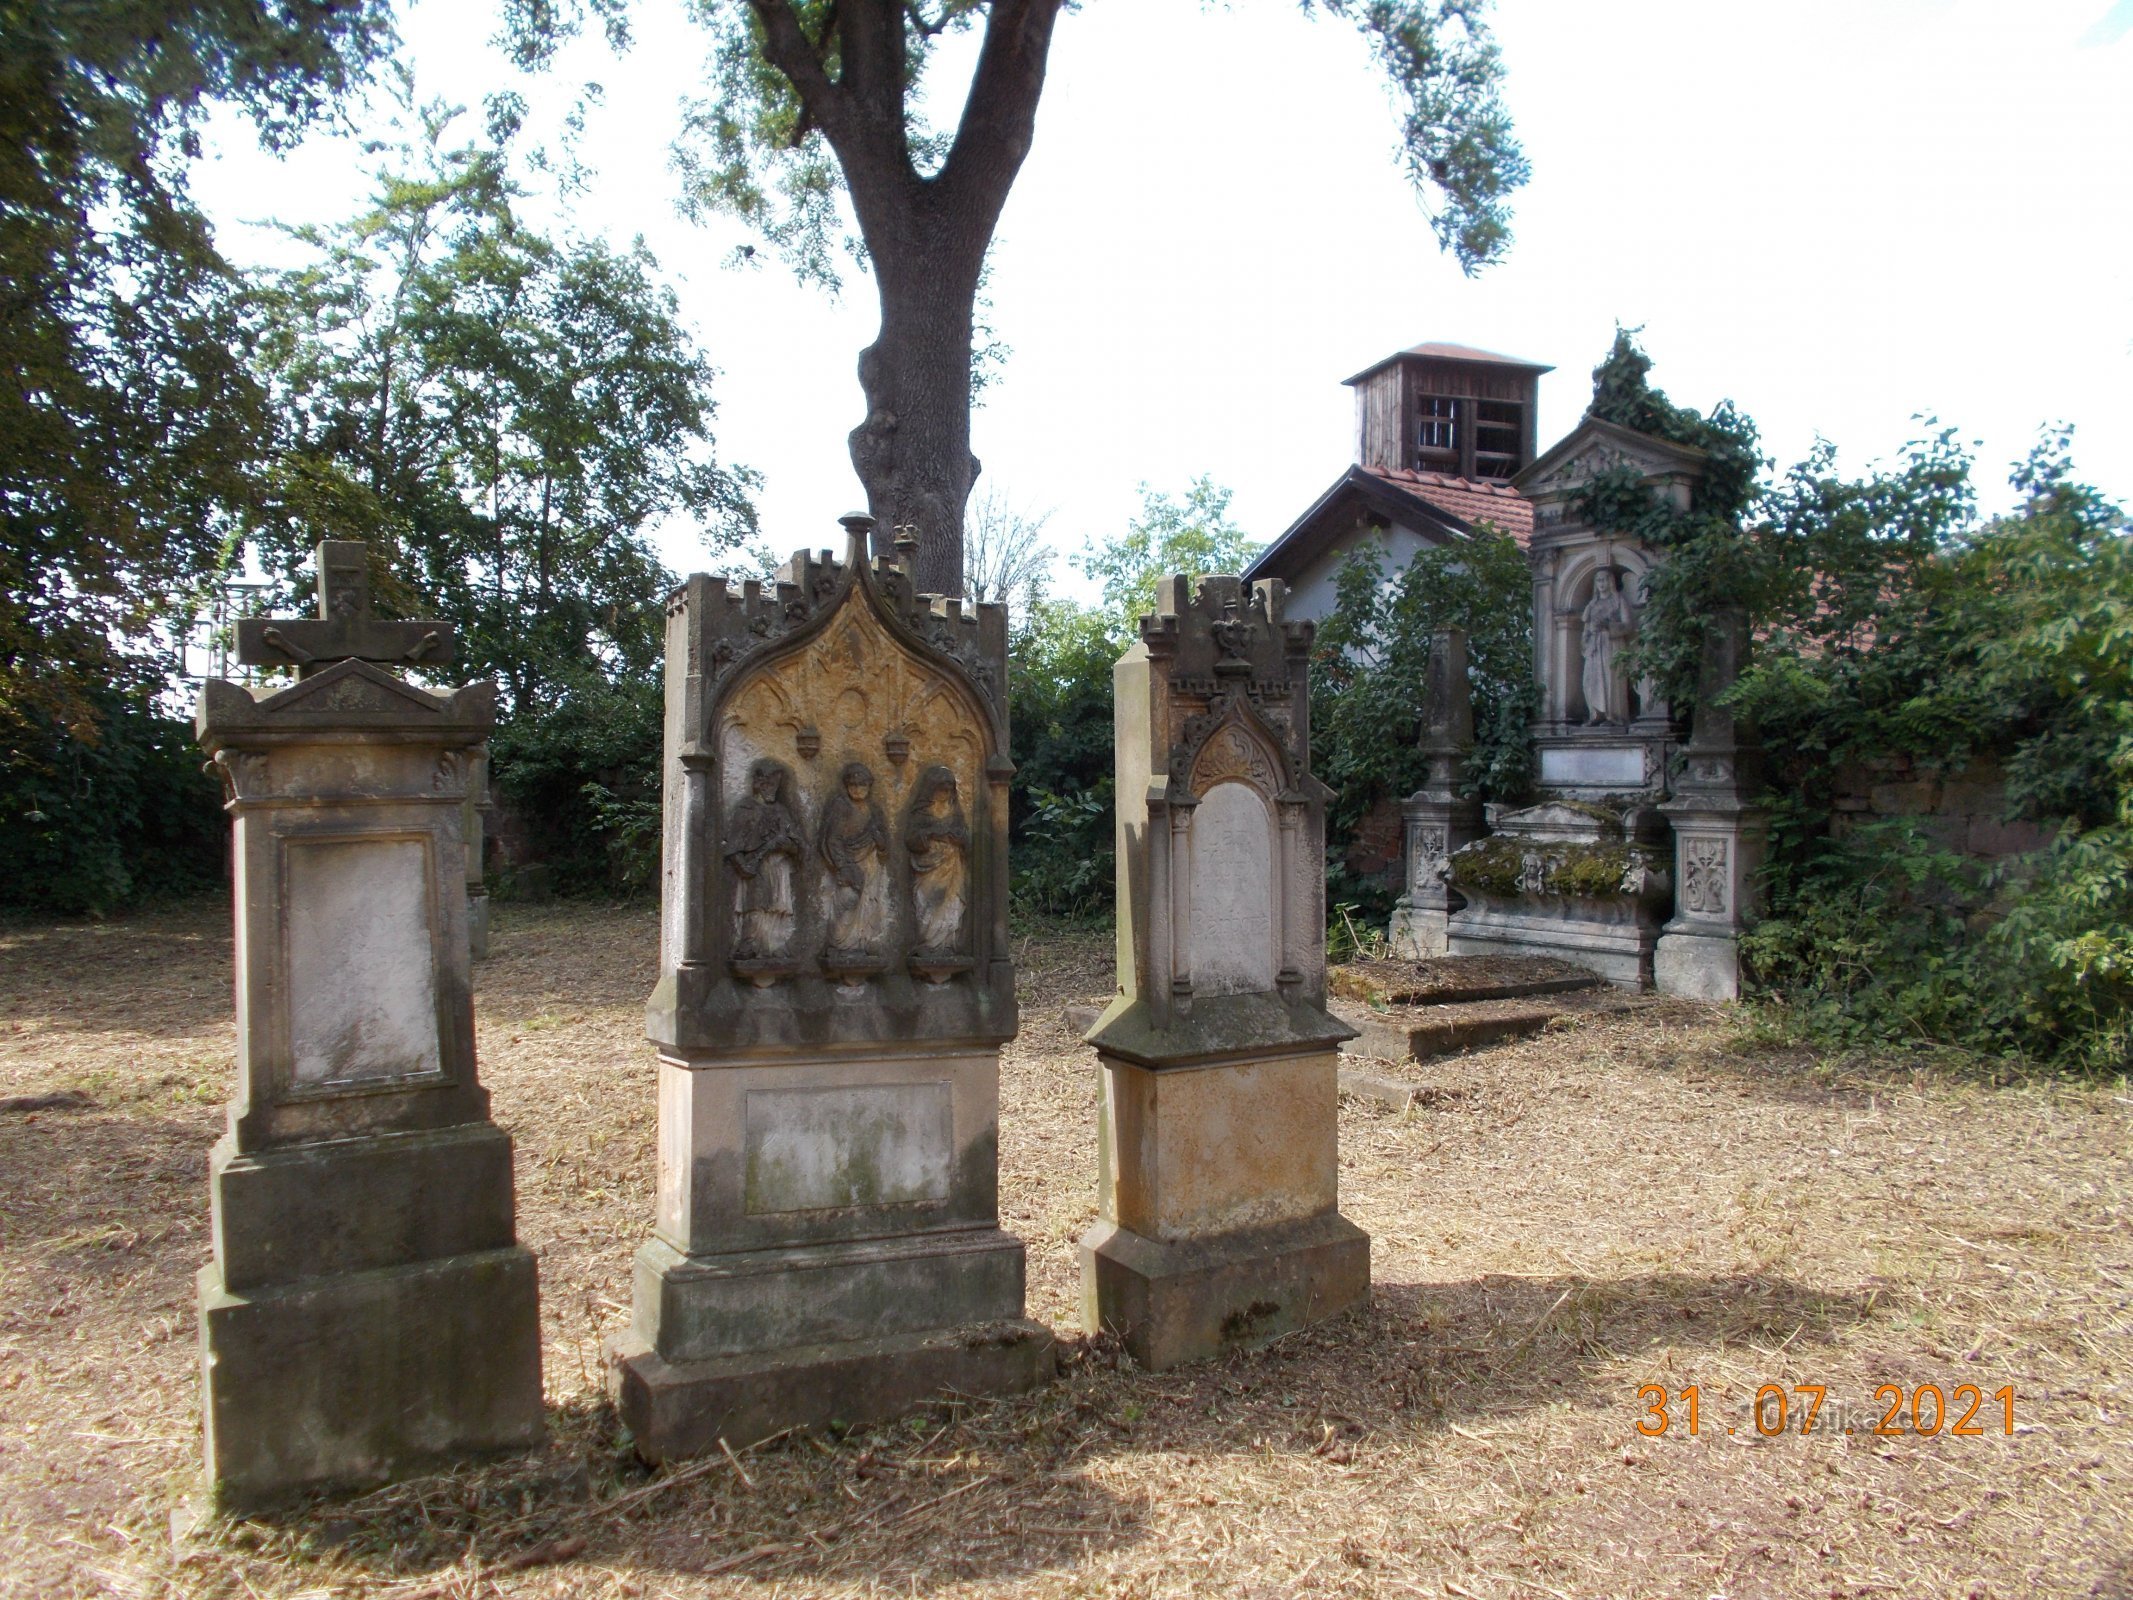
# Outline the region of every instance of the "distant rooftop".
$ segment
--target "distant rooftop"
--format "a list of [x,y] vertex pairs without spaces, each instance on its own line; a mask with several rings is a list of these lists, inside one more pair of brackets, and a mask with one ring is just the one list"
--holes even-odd
[[1510,367],[1542,374],[1554,370],[1551,366],[1459,344],[1439,342],[1426,342],[1381,359],[1343,382],[1351,386],[1394,362],[1409,358],[1476,362]]

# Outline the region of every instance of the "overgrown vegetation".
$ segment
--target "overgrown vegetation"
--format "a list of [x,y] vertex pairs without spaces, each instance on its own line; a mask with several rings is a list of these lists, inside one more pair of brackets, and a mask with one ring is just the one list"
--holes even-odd
[[[1768,488],[1755,484],[1754,428],[1727,405],[1700,419],[1649,387],[1649,362],[1624,333],[1595,375],[1595,414],[1708,451],[1714,476],[1686,514],[1660,504],[1621,474],[1597,481],[1586,501],[1603,527],[1640,536],[1666,552],[1641,617],[1637,659],[1680,705],[1693,685],[1705,614],[1718,603],[1745,605],[1756,627],[1755,657],[1730,697],[1767,749],[1773,826],[1765,919],[1744,946],[1757,981],[1810,1034],[1841,1043],[1903,1041],[2100,1067],[2123,1067],[2133,1046],[2133,544],[2122,510],[2076,477],[2067,435],[2050,433],[2012,479],[2021,501],[2013,512],[1979,521],[1968,453],[1936,424],[1891,467],[1846,479],[1827,444]],[[2052,842],[2042,851],[1993,866],[1964,853],[1930,817],[1889,817],[1847,831],[1833,805],[1847,772],[1905,757],[1923,774],[1952,777],[1973,766],[2005,776],[2008,820],[2035,823]]]
[[1090,608],[1065,600],[1037,599],[1019,619],[1011,648],[1012,755],[1017,767],[1012,824],[1014,895],[1019,907],[1052,915],[1093,916],[1109,911],[1114,886],[1114,739],[1112,669],[1119,655],[1138,638],[1138,619],[1154,609],[1158,581],[1167,574],[1241,572],[1260,547],[1229,515],[1230,492],[1202,476],[1178,496],[1142,485],[1142,512],[1123,533],[1085,549],[1077,563],[1101,586],[1101,603]]
[[1529,725],[1536,711],[1530,619],[1531,578],[1525,554],[1509,536],[1484,523],[1469,541],[1423,549],[1399,572],[1386,574],[1382,546],[1365,540],[1336,575],[1336,606],[1317,631],[1312,684],[1313,766],[1337,794],[1327,814],[1329,905],[1382,924],[1398,888],[1348,871],[1342,851],[1360,823],[1382,801],[1406,797],[1421,785],[1427,769],[1418,740],[1433,634],[1444,627],[1462,628],[1468,635],[1468,676],[1475,716],[1475,743],[1466,769],[1470,793],[1491,801],[1522,798],[1533,780]]

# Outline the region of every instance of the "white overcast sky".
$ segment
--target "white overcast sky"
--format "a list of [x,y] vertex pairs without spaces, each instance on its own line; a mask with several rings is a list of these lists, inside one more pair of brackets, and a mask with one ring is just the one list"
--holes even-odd
[[[1494,16],[1509,72],[1507,96],[1532,165],[1508,262],[1468,280],[1439,251],[1394,162],[1395,111],[1358,35],[1283,0],[1093,0],[1060,20],[1035,142],[998,231],[992,321],[1014,354],[974,423],[986,481],[1028,509],[1054,511],[1050,535],[1064,553],[1125,527],[1144,483],[1174,492],[1201,473],[1234,490],[1233,515],[1261,539],[1279,534],[1353,458],[1353,395],[1339,381],[1385,353],[1427,339],[1463,342],[1556,366],[1541,388],[1543,445],[1574,424],[1616,323],[1639,326],[1667,393],[1700,409],[1728,396],[1760,423],[1767,452],[1788,464],[1824,435],[1853,469],[1896,451],[1929,411],[1977,442],[1988,504],[2045,422],[2073,423],[2081,468],[2124,503],[2133,496],[2133,0],[1788,0],[1501,0]],[[681,221],[667,155],[683,101],[703,84],[704,39],[671,0],[639,0],[636,49],[618,59],[588,40],[545,79],[518,80],[488,44],[494,10],[480,0],[426,0],[403,23],[420,91],[478,105],[484,92],[518,86],[551,126],[587,79],[606,86],[582,149],[598,175],[587,195],[528,206],[544,224],[649,243],[718,368],[720,454],[759,469],[765,542],[777,553],[835,542],[837,514],[863,502],[844,441],[863,409],[853,363],[876,326],[871,282],[855,278],[834,301],[773,266],[738,272],[722,266],[740,232]],[[233,259],[285,261],[286,244],[251,223],[343,219],[368,190],[355,142],[322,137],[277,161],[223,120],[195,184]],[[664,527],[659,542],[677,571],[706,565],[690,528]],[[930,87],[952,117],[968,51],[945,58]]]

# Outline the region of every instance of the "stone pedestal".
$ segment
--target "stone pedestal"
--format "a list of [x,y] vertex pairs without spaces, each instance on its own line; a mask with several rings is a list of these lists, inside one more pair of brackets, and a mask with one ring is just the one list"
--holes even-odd
[[1467,902],[1450,921],[1450,952],[1455,955],[1538,956],[1573,962],[1624,988],[1645,989],[1652,987],[1654,953],[1671,892],[1664,819],[1650,806],[1622,813],[1591,803],[1554,801],[1493,817],[1497,831],[1456,853],[1449,867],[1449,880]]
[[791,1427],[881,1420],[946,1391],[969,1394],[1027,1389],[1055,1370],[1050,1333],[1024,1318],[1024,1247],[997,1226],[997,1050],[1017,1024],[1007,933],[1005,611],[914,594],[903,563],[864,560],[869,518],[848,518],[848,558],[798,555],[775,586],[693,577],[669,607],[662,976],[648,1006],[648,1031],[660,1051],[659,1186],[654,1238],[638,1252],[632,1327],[611,1346],[611,1387],[641,1454],[654,1461],[751,1441]]
[[1088,1035],[1103,1074],[1098,1224],[1082,1239],[1084,1325],[1117,1332],[1144,1367],[1163,1368],[1249,1346],[1364,1303],[1369,1293],[1369,1239],[1337,1212],[1337,1045],[1353,1032],[1324,1010],[1323,787],[1309,774],[1308,662],[1312,625],[1283,621],[1281,584],[1208,577],[1195,592],[1183,577],[1166,581],[1141,639],[1116,666],[1119,993]]
[[484,823],[487,806],[488,756],[485,746],[473,762],[469,773],[463,822],[466,862],[467,919],[470,957],[477,960],[486,958],[489,953],[490,896],[486,886],[483,867]]
[[1465,794],[1466,755],[1474,740],[1465,630],[1447,627],[1433,635],[1425,697],[1421,746],[1430,763],[1424,785],[1403,803],[1405,887],[1388,921],[1387,940],[1394,955],[1418,961],[1448,954],[1448,917],[1464,902],[1445,879],[1450,856],[1483,834],[1481,802]]
[[463,822],[467,780],[493,721],[493,684],[433,694],[380,669],[375,660],[449,660],[449,627],[369,621],[360,545],[321,546],[321,618],[244,624],[245,659],[299,666],[295,685],[251,691],[219,680],[204,685],[197,731],[224,780],[234,832],[239,1079],[226,1134],[211,1158],[213,1260],[199,1278],[207,1473],[224,1499],[250,1505],[318,1486],[373,1484],[451,1455],[531,1445],[542,1430],[535,1260],[515,1242],[510,1139],[491,1124],[475,1068],[467,937]]
[[1759,750],[1721,699],[1737,678],[1748,648],[1749,634],[1745,615],[1729,608],[1715,615],[1706,626],[1694,727],[1672,798],[1661,808],[1671,822],[1675,841],[1676,912],[1657,944],[1654,967],[1656,984],[1661,993],[1709,1001],[1731,1001],[1742,992],[1737,939],[1754,917],[1768,824],[1767,812],[1752,803],[1761,775]]

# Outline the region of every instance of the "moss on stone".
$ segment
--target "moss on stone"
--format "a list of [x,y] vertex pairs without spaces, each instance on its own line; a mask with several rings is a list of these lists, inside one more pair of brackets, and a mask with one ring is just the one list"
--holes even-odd
[[[1511,835],[1495,835],[1464,848],[1453,856],[1448,874],[1451,885],[1465,892],[1511,899],[1527,893],[1596,898],[1630,893],[1624,882],[1636,861],[1632,847],[1624,843],[1598,844],[1526,841]],[[1527,863],[1536,858],[1539,864],[1538,889],[1532,888]]]

